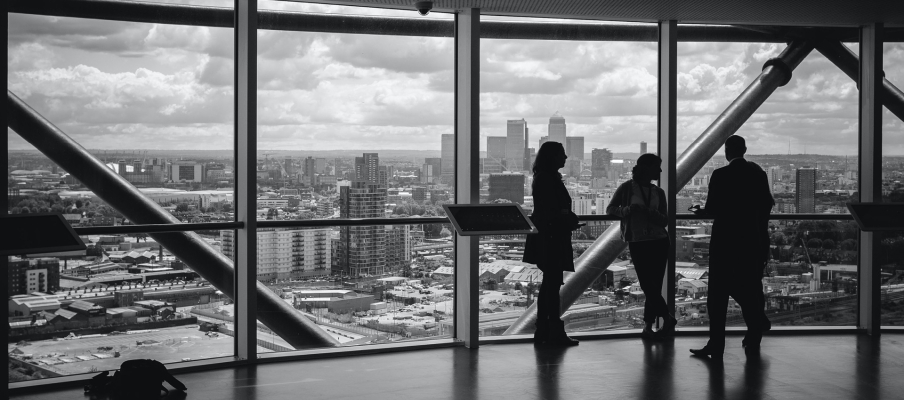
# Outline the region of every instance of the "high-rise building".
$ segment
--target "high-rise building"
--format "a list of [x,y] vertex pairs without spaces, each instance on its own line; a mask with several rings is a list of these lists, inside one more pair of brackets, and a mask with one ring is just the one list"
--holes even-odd
[[775,183],[781,180],[781,171],[780,167],[774,166],[770,167],[766,170],[768,183],[769,185],[770,191],[774,196],[775,192]]
[[584,137],[568,137],[566,139],[565,146],[566,154],[570,160],[584,160]]
[[817,176],[817,169],[813,168],[805,167],[796,170],[796,184],[795,199],[796,209],[798,213],[815,213],[815,199]]
[[292,178],[294,175],[294,170],[291,157],[286,157],[283,164],[287,177]]
[[489,179],[489,194],[488,201],[500,199],[505,199],[514,203],[523,204],[524,198],[525,176],[519,173],[505,173],[501,174],[490,174]]
[[355,175],[354,180],[367,182],[375,184],[378,183],[379,177],[379,157],[378,153],[364,153],[362,157],[355,157]]
[[327,160],[326,158],[316,158],[315,161],[315,170],[317,174],[326,174]]
[[485,171],[489,170],[501,172],[505,169],[506,149],[506,137],[489,136],[487,139],[487,160],[484,165]]
[[307,157],[304,161],[304,184],[312,186],[315,186],[316,182],[317,166],[316,168],[317,160],[312,157]]
[[554,115],[549,118],[548,131],[548,141],[554,141],[560,143],[564,146],[566,145],[566,123],[565,118],[559,115],[557,111]]
[[408,267],[411,261],[411,244],[410,225],[385,225],[386,239],[386,267],[389,272],[394,273],[399,270]]
[[27,294],[36,292],[49,293],[55,292],[60,290],[60,266],[58,258],[48,258],[28,259],[10,258],[7,270],[8,282],[8,296]]
[[602,215],[606,214],[606,209],[610,203],[614,193],[614,191],[605,191],[607,192],[602,192],[597,195],[596,202],[595,207],[596,205],[596,212],[598,215]]
[[608,172],[613,156],[612,152],[606,148],[601,149],[593,149],[591,154],[592,158],[591,173],[592,171],[592,178],[608,178]]
[[[330,275],[331,259],[331,253],[330,228],[259,228],[257,235],[257,279],[264,281],[326,275]],[[224,255],[232,259],[235,257],[235,241],[234,230],[220,230],[220,238]]]
[[592,214],[592,209],[593,201],[590,197],[586,196],[576,196],[572,198],[572,212],[578,215],[588,215]]
[[647,142],[643,141],[641,141],[640,144],[640,154],[646,154],[647,152]]
[[422,164],[420,179],[420,183],[434,183],[434,166],[430,164]]
[[455,166],[454,162],[455,148],[455,136],[452,134],[443,134],[441,137],[441,180],[446,184],[452,184],[454,177],[454,170]]
[[542,147],[544,143],[545,143],[550,140],[548,136],[541,136],[539,140],[539,147]]
[[507,170],[513,172],[525,171],[524,163],[526,144],[527,144],[528,130],[525,119],[519,120],[507,120],[506,150],[505,155],[505,165]]
[[389,166],[378,166],[378,178],[377,182],[381,187],[388,188],[389,178],[391,174]]

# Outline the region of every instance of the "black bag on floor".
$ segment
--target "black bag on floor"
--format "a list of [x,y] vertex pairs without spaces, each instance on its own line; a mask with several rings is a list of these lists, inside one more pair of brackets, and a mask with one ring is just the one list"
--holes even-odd
[[136,360],[128,360],[122,363],[119,370],[110,377],[108,372],[104,372],[94,377],[84,389],[87,394],[106,394],[118,398],[142,399],[155,398],[166,395],[170,392],[162,383],[167,382],[174,388],[181,391],[188,390],[183,384],[169,373],[164,365],[158,361],[146,359],[138,359]]

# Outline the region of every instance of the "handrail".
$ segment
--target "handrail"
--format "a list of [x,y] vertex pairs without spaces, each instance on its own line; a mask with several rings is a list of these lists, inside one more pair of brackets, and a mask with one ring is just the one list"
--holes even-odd
[[[8,12],[26,14],[135,22],[231,28],[234,20],[232,8],[115,0],[10,0],[7,6]],[[260,9],[258,13],[259,17],[258,29],[265,30],[432,37],[453,37],[453,20],[307,13]],[[657,42],[657,24],[630,24],[605,22],[583,23],[512,22],[481,20],[481,38],[494,39],[621,41]],[[683,24],[678,26],[678,42],[733,42],[786,43],[790,38],[786,35],[759,31],[742,26]],[[815,38],[856,43],[859,39],[857,27],[816,27],[801,30]],[[904,29],[886,27],[885,42],[904,42]]]
[[246,225],[242,222],[224,222],[222,223],[196,223],[174,224],[154,224],[132,225],[108,226],[78,227],[72,227],[78,235],[118,234],[149,233],[174,232],[183,232],[209,230],[242,229]]
[[422,218],[368,218],[346,219],[306,220],[261,220],[257,221],[257,228],[300,227],[335,227],[385,225],[408,225],[431,224],[443,224],[450,223],[449,219],[445,217],[426,217]]

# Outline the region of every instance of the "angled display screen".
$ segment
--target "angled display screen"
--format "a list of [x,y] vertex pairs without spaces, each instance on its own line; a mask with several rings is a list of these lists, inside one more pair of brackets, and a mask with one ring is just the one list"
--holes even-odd
[[5,256],[83,250],[87,249],[85,245],[71,227],[60,214],[19,214],[3,216],[2,219],[4,238],[0,247],[0,255]]
[[848,205],[848,207],[862,231],[881,231],[904,230],[904,203],[853,203]]
[[514,204],[486,204],[464,205],[443,205],[457,232],[463,236],[472,236],[496,234],[529,234],[537,232],[527,215],[519,205]]

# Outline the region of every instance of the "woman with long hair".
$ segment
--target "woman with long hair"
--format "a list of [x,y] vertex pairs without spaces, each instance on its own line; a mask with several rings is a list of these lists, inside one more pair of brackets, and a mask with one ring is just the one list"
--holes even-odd
[[[652,180],[658,180],[661,170],[661,160],[656,154],[643,154],[638,159],[632,171],[632,179],[619,186],[606,210],[607,214],[621,218],[621,229],[622,237],[628,244],[632,260],[641,288],[645,295],[644,317],[645,327],[642,333],[643,338],[660,338],[673,335],[677,321],[661,294],[662,284],[666,268],[667,256],[670,244],[666,230],[667,222],[667,208],[665,192],[652,184]],[[663,326],[654,333],[652,326],[659,316],[665,320]]]
[[533,176],[532,191],[534,206],[531,218],[538,230],[537,234],[527,236],[523,258],[525,262],[536,264],[543,273],[543,278],[537,302],[537,319],[534,340],[535,345],[562,346],[578,346],[578,341],[567,336],[561,318],[559,290],[563,282],[564,271],[574,271],[571,231],[581,226],[576,216],[571,210],[571,198],[562,180],[562,175],[557,171],[564,166],[567,158],[562,144],[557,142],[545,142],[538,151],[532,168]]

